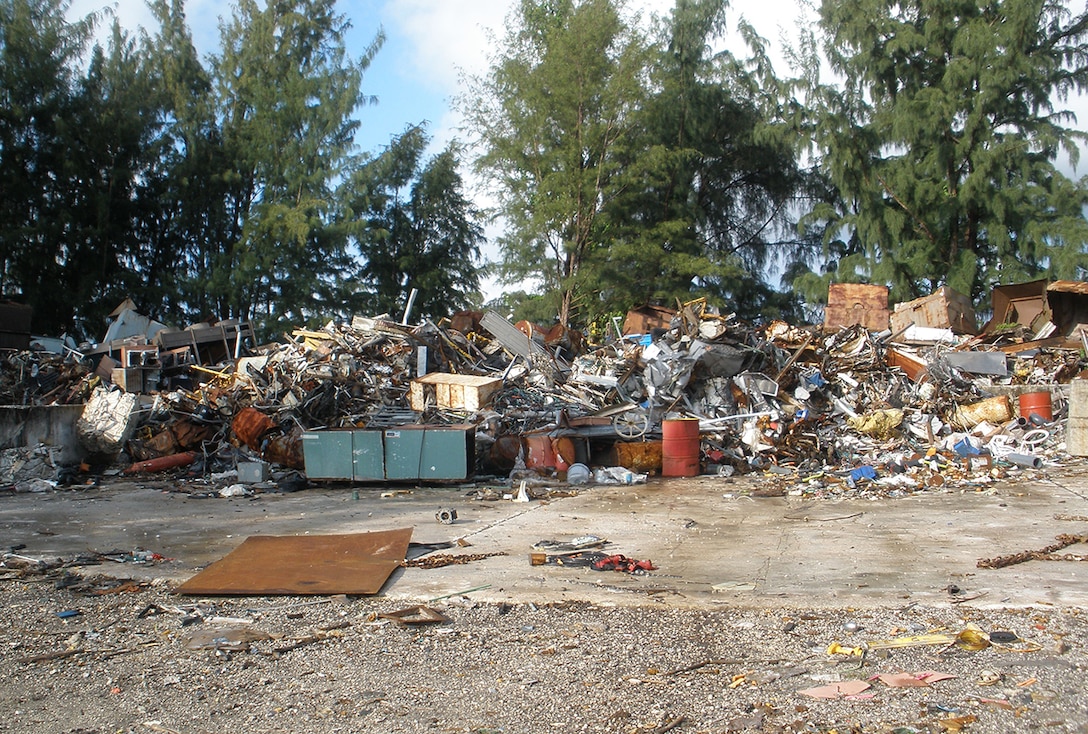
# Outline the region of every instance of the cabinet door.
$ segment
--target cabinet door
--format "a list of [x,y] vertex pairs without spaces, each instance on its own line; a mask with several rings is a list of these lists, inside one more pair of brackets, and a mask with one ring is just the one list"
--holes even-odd
[[470,467],[474,467],[474,430],[462,427],[450,428],[426,428],[422,449],[419,472],[422,479],[462,480],[471,475]]
[[351,480],[353,476],[352,455],[352,431],[331,430],[333,431],[304,432],[302,437],[305,471],[308,479],[318,479]]
[[420,475],[420,462],[424,433],[422,428],[387,429],[384,433],[385,478],[391,480],[399,480],[418,479]]
[[381,431],[353,431],[353,448],[352,452],[354,479],[358,481],[385,480],[384,463],[384,449]]

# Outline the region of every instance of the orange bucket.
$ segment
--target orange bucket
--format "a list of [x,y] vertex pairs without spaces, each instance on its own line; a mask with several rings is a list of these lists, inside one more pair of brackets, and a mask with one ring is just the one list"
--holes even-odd
[[1052,403],[1051,393],[1048,391],[1041,391],[1039,392],[1027,393],[1019,396],[1019,404],[1020,414],[1024,419],[1031,420],[1032,415],[1036,415],[1044,421],[1049,422],[1053,420]]
[[688,477],[700,475],[700,440],[698,419],[677,419],[662,421],[662,476],[671,477]]

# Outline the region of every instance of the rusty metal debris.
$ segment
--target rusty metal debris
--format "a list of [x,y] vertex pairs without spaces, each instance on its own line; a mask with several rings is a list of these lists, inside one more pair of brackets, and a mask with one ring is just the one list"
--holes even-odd
[[[810,496],[864,492],[905,493],[964,483],[983,487],[1009,471],[1032,470],[1059,456],[1069,412],[1067,384],[1085,369],[1084,336],[1076,327],[1083,290],[1062,282],[1051,288],[1027,283],[1025,292],[1041,304],[1028,325],[1013,322],[1027,311],[1002,311],[1002,321],[978,330],[968,301],[947,289],[881,313],[875,324],[854,307],[882,294],[840,287],[838,309],[823,325],[802,327],[778,321],[753,326],[701,300],[633,310],[607,343],[589,346],[578,332],[507,321],[495,312],[465,312],[411,326],[378,315],[294,330],[278,343],[255,346],[246,323],[218,322],[172,331],[122,305],[102,347],[56,355],[16,351],[0,359],[0,389],[13,404],[84,404],[78,435],[93,459],[168,469],[191,478],[235,484],[238,465],[259,461],[272,465],[271,482],[288,470],[305,471],[303,434],[332,431],[383,431],[409,425],[474,427],[474,464],[466,474],[495,478],[531,498],[549,495],[571,466],[616,467],[654,475],[669,458],[661,426],[670,419],[698,419],[698,469],[709,474],[765,473],[786,493]],[[1046,396],[1046,406],[1017,407],[1024,393]],[[1002,304],[1024,295],[1015,290],[995,296]]]
[[1061,534],[1055,537],[1056,542],[1036,550],[1028,550],[1013,554],[987,559],[982,559],[977,562],[977,568],[997,569],[1033,560],[1088,561],[1088,555],[1078,554],[1059,554],[1060,551],[1073,545],[1084,543],[1088,543],[1088,535]]
[[416,559],[406,560],[403,565],[407,567],[430,569],[442,568],[452,565],[462,565],[492,557],[508,555],[504,552],[492,552],[488,553],[464,554],[437,554]]

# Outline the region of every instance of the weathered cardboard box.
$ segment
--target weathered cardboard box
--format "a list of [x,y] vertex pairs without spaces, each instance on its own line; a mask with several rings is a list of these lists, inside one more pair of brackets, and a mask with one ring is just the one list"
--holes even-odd
[[908,302],[896,304],[890,318],[890,327],[893,333],[903,331],[913,324],[921,327],[948,328],[959,334],[978,334],[978,329],[976,316],[970,299],[946,286],[943,286],[931,294]]
[[885,331],[889,326],[888,287],[879,285],[855,284],[831,284],[829,288],[828,301],[825,311],[825,328],[832,329],[861,325],[870,331]]
[[432,373],[411,381],[409,399],[411,410],[422,411],[430,404],[442,408],[470,411],[475,411],[487,406],[493,396],[501,387],[504,381],[500,378],[444,373]]

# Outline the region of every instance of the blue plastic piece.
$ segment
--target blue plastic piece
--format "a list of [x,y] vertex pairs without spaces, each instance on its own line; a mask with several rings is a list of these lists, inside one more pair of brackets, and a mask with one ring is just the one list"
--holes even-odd
[[873,480],[877,478],[877,473],[874,467],[867,465],[852,470],[850,474],[851,479],[856,482],[857,481],[863,479]]
[[980,455],[980,449],[973,444],[966,436],[954,445],[954,449],[959,456],[964,457]]

